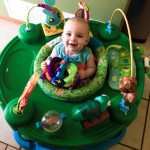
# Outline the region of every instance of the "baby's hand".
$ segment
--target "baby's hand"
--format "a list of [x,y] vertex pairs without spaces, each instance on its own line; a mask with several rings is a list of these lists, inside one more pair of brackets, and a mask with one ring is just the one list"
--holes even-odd
[[85,70],[81,69],[82,70],[78,70],[78,74],[80,79],[85,79]]
[[42,50],[46,49],[48,46],[49,45],[44,45],[42,48]]
[[41,67],[42,71],[45,69],[47,69],[47,60],[46,60],[41,63]]

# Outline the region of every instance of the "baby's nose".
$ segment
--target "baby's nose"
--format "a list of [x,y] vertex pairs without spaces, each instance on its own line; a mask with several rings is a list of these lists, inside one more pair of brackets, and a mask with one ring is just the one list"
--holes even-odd
[[73,34],[71,37],[72,42],[73,41],[75,41],[75,36]]

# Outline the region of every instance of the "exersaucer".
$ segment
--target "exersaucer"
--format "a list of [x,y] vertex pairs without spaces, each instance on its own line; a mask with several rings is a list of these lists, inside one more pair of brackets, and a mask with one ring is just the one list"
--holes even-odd
[[[122,33],[120,31],[116,25],[112,24],[112,17],[110,23],[103,23],[90,20],[89,23],[93,37],[98,43],[100,42],[102,47],[101,51],[105,51],[108,56],[109,50],[113,50],[112,57],[106,61],[106,74],[100,88],[94,93],[92,92],[88,95],[78,99],[74,98],[71,102],[71,98],[61,100],[61,96],[63,88],[57,88],[56,93],[58,93],[58,98],[44,93],[39,85],[46,81],[46,77],[42,82],[39,78],[40,73],[33,69],[38,56],[39,60],[42,56],[38,55],[39,52],[44,45],[55,38],[60,36],[60,34],[47,37],[45,35],[41,24],[36,25],[34,24],[30,24],[31,32],[25,30],[26,25],[21,26],[19,30],[22,33],[13,38],[5,47],[0,56],[0,93],[1,106],[4,111],[4,115],[7,122],[14,131],[16,139],[23,140],[25,144],[32,145],[32,146],[24,146],[29,149],[34,149],[38,143],[41,149],[67,149],[104,149],[109,148],[105,145],[111,146],[119,142],[125,134],[125,130],[133,121],[137,115],[137,110],[140,103],[144,87],[144,66],[139,51],[131,41],[130,35],[129,38]],[[137,81],[137,84],[134,92],[137,91],[136,100],[127,104],[122,100],[128,93],[124,92],[122,87],[120,93],[119,86],[117,88],[115,83],[120,81],[118,80],[123,77],[123,74],[113,77],[112,81],[114,81],[114,87],[112,82],[108,82],[111,74],[115,69],[119,67],[119,71],[125,71],[125,75],[135,77]],[[129,61],[131,46],[133,49],[133,56],[134,60]],[[97,61],[97,66],[101,67],[101,63],[106,60],[101,59]],[[116,63],[116,57],[121,57],[122,62]],[[111,105],[107,108],[105,101],[111,101]],[[114,60],[113,65],[109,63],[110,60]],[[46,52],[50,48],[44,48]],[[116,9],[123,13],[120,9]],[[120,83],[124,83],[121,79]],[[99,81],[95,83],[99,85]],[[31,85],[33,89],[29,89]],[[101,106],[105,104],[105,108]],[[126,66],[131,65],[131,68]],[[121,65],[121,68],[117,65]],[[110,140],[116,138],[116,140]],[[102,143],[99,147],[98,145]]]

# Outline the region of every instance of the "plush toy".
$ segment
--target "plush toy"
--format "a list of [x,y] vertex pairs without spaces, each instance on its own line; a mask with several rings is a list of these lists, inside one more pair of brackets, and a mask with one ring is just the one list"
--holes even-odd
[[138,93],[135,89],[136,84],[137,86],[137,82],[135,78],[130,76],[125,76],[125,77],[120,79],[119,88],[121,92],[123,95],[124,101],[125,99],[125,104],[128,105],[136,100],[136,99],[138,95]]

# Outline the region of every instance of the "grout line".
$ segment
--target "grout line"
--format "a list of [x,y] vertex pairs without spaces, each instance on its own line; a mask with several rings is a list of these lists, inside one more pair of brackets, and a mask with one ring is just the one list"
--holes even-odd
[[132,147],[121,143],[117,143],[123,146],[127,147],[134,150],[139,150],[137,149]]
[[7,150],[8,144],[5,149],[6,150]]
[[148,98],[141,98],[141,100],[150,101],[150,98],[146,99]]
[[145,120],[143,133],[141,145],[141,148],[140,149],[142,150],[144,141],[145,134],[146,128],[147,119],[148,115],[149,105],[150,101],[149,99],[147,107]]
[[8,146],[8,144],[2,141],[0,141],[0,143],[2,143]]
[[16,149],[18,149],[18,148],[8,144],[7,145]]
[[7,150],[8,145],[9,146],[12,147],[16,149],[18,149],[18,148],[8,144],[4,142],[0,141],[0,143],[2,143],[6,145],[7,145],[5,150]]

